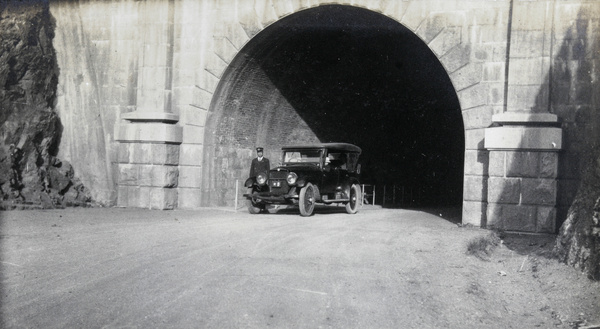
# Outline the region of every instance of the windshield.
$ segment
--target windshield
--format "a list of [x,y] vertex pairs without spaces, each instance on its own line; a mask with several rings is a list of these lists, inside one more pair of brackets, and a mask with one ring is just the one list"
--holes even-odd
[[304,163],[310,163],[320,165],[321,150],[286,150],[283,154],[283,164]]

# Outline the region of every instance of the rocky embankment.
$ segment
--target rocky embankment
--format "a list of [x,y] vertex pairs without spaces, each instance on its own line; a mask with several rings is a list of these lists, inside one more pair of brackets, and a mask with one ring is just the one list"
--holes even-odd
[[56,157],[60,143],[62,128],[60,119],[54,109],[55,104],[59,71],[52,42],[54,35],[54,24],[47,5],[42,2],[25,1],[0,3],[0,196],[1,200],[0,209],[47,208],[90,205],[92,201],[89,193],[75,176],[72,166]]

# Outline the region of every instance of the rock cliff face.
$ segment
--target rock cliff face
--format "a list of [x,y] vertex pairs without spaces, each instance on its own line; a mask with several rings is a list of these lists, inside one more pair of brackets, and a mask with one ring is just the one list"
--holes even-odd
[[595,152],[596,157],[584,174],[578,193],[574,201],[569,210],[567,219],[561,228],[556,243],[555,250],[560,260],[568,264],[579,268],[588,275],[591,279],[600,280],[600,150]]
[[0,187],[1,209],[21,208],[34,206],[47,208],[80,205],[88,205],[92,201],[85,187],[75,178],[73,170],[69,163],[56,157],[61,138],[62,126],[59,118],[54,109],[59,72],[53,47],[54,27],[47,5],[42,2],[24,1],[0,3]]

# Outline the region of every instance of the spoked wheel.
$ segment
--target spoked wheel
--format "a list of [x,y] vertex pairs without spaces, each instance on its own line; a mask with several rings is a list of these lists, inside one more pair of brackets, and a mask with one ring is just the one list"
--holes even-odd
[[[261,212],[264,208],[264,205],[257,204],[253,199],[248,199],[247,202],[248,210],[250,214],[257,214]],[[253,187],[248,189],[248,194],[252,194],[254,191]]]
[[359,186],[360,185],[354,184],[350,187],[349,196],[350,200],[346,203],[345,207],[348,214],[353,214],[357,213],[359,204],[360,204],[361,198],[361,190]]
[[299,201],[299,207],[301,216],[311,216],[313,213],[315,205],[315,196],[313,184],[309,183],[300,190]]

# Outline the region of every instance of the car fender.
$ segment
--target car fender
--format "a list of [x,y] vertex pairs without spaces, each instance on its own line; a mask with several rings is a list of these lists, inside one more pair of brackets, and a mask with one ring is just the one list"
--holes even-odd
[[353,177],[350,178],[350,179],[346,181],[343,187],[344,191],[349,191],[352,185],[357,184],[360,186],[360,183],[358,179]]
[[251,177],[247,179],[244,184],[245,187],[249,188],[255,185],[255,177]]
[[308,182],[306,178],[307,177],[302,177],[304,178],[298,178],[298,180],[296,182],[296,186],[300,188],[304,187]]

